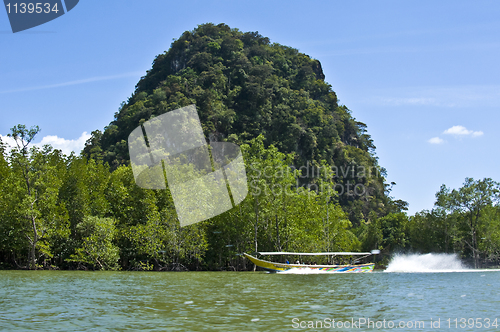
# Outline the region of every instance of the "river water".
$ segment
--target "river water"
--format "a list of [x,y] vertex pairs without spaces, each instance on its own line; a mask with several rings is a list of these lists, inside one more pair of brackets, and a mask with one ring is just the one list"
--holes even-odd
[[67,271],[0,271],[0,329],[7,331],[248,331],[290,331],[305,330],[314,331],[331,330],[344,331],[389,330],[410,331],[500,331],[500,271],[486,271],[452,270],[455,272],[378,272],[362,274],[270,274],[263,272],[89,272]]

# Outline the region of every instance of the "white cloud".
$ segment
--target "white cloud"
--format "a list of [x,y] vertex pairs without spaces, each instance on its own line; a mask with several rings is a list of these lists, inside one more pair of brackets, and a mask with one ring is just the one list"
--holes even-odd
[[112,80],[122,78],[139,76],[143,74],[142,72],[128,72],[130,73],[119,74],[121,75],[104,76],[92,77],[90,78],[71,81],[66,82],[47,85],[30,87],[21,88],[3,91],[0,91],[0,95],[1,94],[30,91],[46,89],[61,87],[76,85],[94,82],[101,81]]
[[369,91],[365,100],[370,103],[374,102],[389,106],[430,106],[452,108],[475,107],[497,107],[500,102],[500,85],[465,85],[461,86],[425,86],[405,87],[386,89],[376,89]]
[[61,150],[64,154],[69,155],[73,150],[77,154],[79,154],[83,148],[86,141],[92,136],[86,132],[83,132],[79,138],[75,140],[70,140],[59,137],[55,135],[49,135],[42,138],[41,142],[34,144],[40,147],[47,144],[51,145],[53,148]]
[[472,134],[472,131],[466,129],[465,127],[461,126],[454,126],[444,131],[443,134],[463,135],[467,135]]
[[382,103],[389,105],[395,106],[410,105],[432,105],[436,104],[436,102],[435,98],[424,98],[414,97],[410,97],[408,98],[383,98],[381,99]]
[[[74,140],[70,140],[59,137],[55,135],[48,135],[43,137],[41,141],[37,143],[33,143],[33,145],[41,148],[42,147],[47,144],[52,146],[55,149],[61,150],[64,154],[69,155],[73,151],[78,155],[84,147],[86,141],[92,136],[86,132],[83,132],[80,137]],[[0,138],[3,142],[7,144],[7,154],[12,148],[17,147],[14,139],[10,137],[6,136],[0,134]]]
[[472,136],[475,137],[482,136],[484,133],[481,131],[476,131],[472,133]]
[[6,136],[0,134],[0,137],[1,141],[7,145],[7,151],[5,152],[9,153],[12,148],[16,147],[16,144],[14,139],[10,137]]
[[434,137],[428,140],[428,142],[432,144],[440,144],[444,143],[444,140],[438,137]]
[[481,131],[476,131],[468,130],[466,127],[458,125],[457,126],[453,126],[450,128],[444,131],[443,134],[448,134],[460,136],[464,136],[471,135],[474,137],[482,136],[484,133]]

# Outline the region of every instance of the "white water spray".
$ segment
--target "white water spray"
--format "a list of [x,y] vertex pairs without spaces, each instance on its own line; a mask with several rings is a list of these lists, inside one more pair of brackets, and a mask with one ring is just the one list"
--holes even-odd
[[457,255],[453,254],[434,254],[431,253],[427,254],[412,254],[408,255],[400,254],[394,256],[390,262],[387,268],[384,272],[461,272],[470,270],[463,266]]

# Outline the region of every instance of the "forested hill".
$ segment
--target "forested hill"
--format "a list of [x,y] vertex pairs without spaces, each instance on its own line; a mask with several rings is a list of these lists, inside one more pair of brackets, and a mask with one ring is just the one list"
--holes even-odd
[[[247,143],[262,133],[265,146],[273,145],[284,153],[295,153],[294,166],[327,164],[333,168],[340,195],[337,199],[356,226],[362,220],[368,220],[371,210],[379,217],[391,212],[397,212],[405,204],[396,204],[387,197],[387,186],[384,182],[384,169],[378,166],[373,141],[367,133],[365,124],[356,120],[347,107],[339,104],[335,93],[325,79],[320,62],[293,48],[275,43],[255,32],[242,32],[225,25],[202,24],[192,31],[185,31],[181,37],[172,43],[170,49],[154,58],[152,67],[137,84],[135,91],[126,103],[122,104],[113,121],[102,132],[94,131],[83,152],[88,157],[101,158],[115,168],[129,161],[127,138],[132,130],[150,118],[190,104],[196,104],[206,137],[211,141],[228,141],[240,144]],[[310,174],[302,180],[301,185],[315,183],[314,177]],[[357,183],[359,192],[365,188],[363,195],[356,195],[353,188]]]

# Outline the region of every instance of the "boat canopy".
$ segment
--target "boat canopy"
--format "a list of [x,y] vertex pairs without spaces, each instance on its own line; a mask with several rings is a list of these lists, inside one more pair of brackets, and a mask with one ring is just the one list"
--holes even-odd
[[327,255],[331,256],[342,255],[349,255],[347,256],[356,255],[371,255],[374,253],[368,252],[331,252],[311,253],[291,252],[257,252],[261,255],[289,255],[296,256],[294,255],[308,256],[312,256]]

